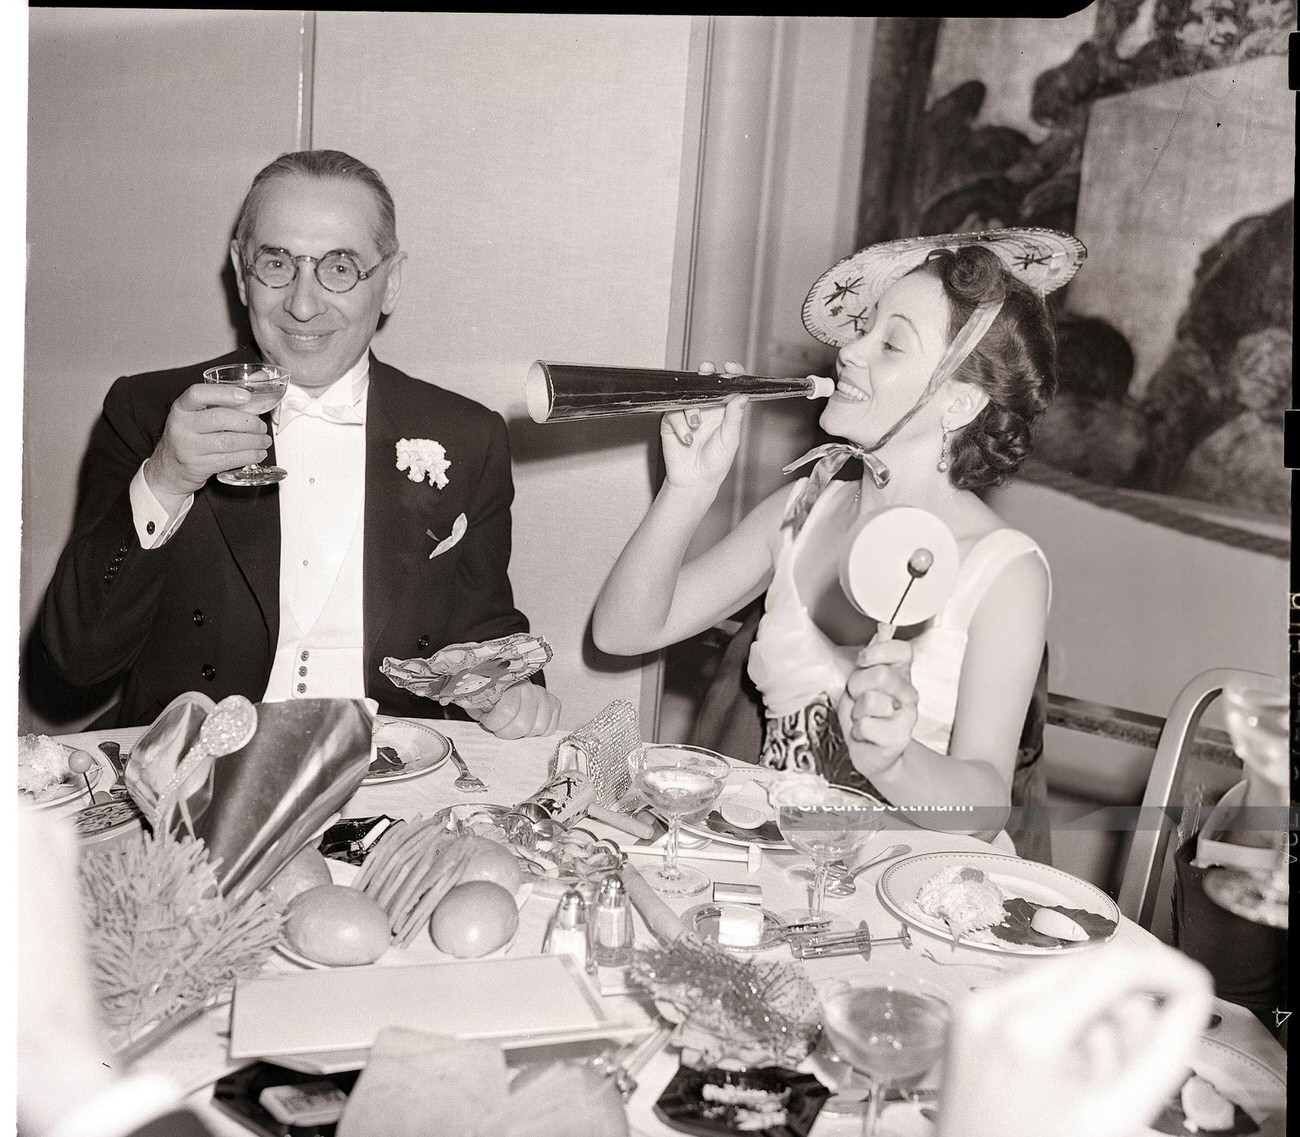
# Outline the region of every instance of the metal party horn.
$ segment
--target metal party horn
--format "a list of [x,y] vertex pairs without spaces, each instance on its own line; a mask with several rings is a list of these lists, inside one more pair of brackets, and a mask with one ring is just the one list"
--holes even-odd
[[530,418],[539,423],[661,412],[719,403],[731,395],[745,394],[755,401],[802,397],[812,399],[829,397],[834,389],[834,381],[828,377],[778,378],[720,372],[705,374],[696,371],[595,366],[537,361],[531,365],[524,386]]

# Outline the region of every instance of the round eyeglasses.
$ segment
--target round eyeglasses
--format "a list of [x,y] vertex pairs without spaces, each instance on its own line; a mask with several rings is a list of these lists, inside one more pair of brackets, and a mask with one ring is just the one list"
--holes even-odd
[[306,255],[293,255],[282,249],[260,249],[251,261],[245,260],[245,267],[263,284],[271,288],[286,288],[296,279],[300,262],[312,263],[315,277],[322,287],[333,293],[345,293],[351,290],[361,281],[368,279],[393,253],[387,254],[369,269],[362,269],[350,254],[340,251],[332,251],[319,258]]

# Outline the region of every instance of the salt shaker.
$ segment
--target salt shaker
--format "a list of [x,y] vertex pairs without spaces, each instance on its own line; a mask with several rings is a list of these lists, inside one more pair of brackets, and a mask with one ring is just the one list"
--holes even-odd
[[576,888],[569,888],[561,897],[545,936],[542,948],[543,953],[560,954],[569,954],[581,968],[586,968],[588,952],[588,927],[586,903],[581,893]]
[[633,938],[631,907],[624,882],[616,872],[605,877],[600,883],[589,923],[590,952],[597,966],[617,967],[626,964],[631,958]]

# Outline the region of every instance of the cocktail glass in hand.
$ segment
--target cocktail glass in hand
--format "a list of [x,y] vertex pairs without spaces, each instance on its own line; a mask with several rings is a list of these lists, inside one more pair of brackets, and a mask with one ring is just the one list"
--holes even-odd
[[[206,383],[245,388],[252,398],[241,408],[250,414],[261,415],[275,408],[282,400],[287,390],[290,374],[287,369],[267,363],[242,363],[218,366],[205,370],[204,379]],[[238,486],[260,486],[274,483],[284,479],[288,474],[283,468],[254,463],[218,473],[217,478],[222,483]]]
[[782,835],[794,849],[814,858],[814,869],[811,905],[807,908],[780,914],[786,924],[816,924],[828,922],[825,905],[828,865],[833,860],[846,860],[884,826],[869,802],[862,796],[832,785],[793,785],[774,788],[771,798]]
[[[1230,684],[1224,689],[1225,719],[1229,735],[1255,789],[1261,789],[1278,810],[1277,826],[1270,835],[1276,858],[1270,871],[1220,868],[1207,873],[1204,884],[1206,894],[1220,906],[1252,922],[1284,929],[1288,927],[1289,888],[1288,871],[1288,830],[1283,818],[1287,804],[1289,777],[1289,692],[1284,680],[1272,678]],[[1243,828],[1252,829],[1256,823],[1248,817]]]
[[668,837],[662,867],[644,874],[653,889],[662,895],[682,897],[697,894],[709,886],[710,878],[698,869],[678,866],[678,838],[681,821],[704,815],[718,798],[730,770],[729,762],[722,756],[701,748],[668,744],[646,744],[634,751],[631,758],[634,788],[668,821]]
[[863,1118],[862,1137],[875,1137],[884,1096],[889,1089],[903,1083],[914,1083],[936,1063],[942,1052],[950,1011],[949,994],[933,981],[901,972],[887,970],[829,982],[821,990],[824,1028],[837,1055],[865,1077],[871,1088]]

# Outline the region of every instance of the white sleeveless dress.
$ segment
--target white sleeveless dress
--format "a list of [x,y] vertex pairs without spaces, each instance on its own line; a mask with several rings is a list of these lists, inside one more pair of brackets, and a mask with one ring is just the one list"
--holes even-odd
[[[817,627],[798,594],[793,568],[807,530],[829,511],[826,499],[841,499],[856,488],[853,482],[837,481],[826,488],[797,536],[783,528],[762,618],[749,657],[748,672],[764,698],[769,738],[781,734],[773,726],[782,719],[812,712],[815,731],[824,725],[820,720],[833,711],[851,673],[859,647],[836,645]],[[918,717],[912,738],[940,754],[948,753],[970,620],[990,585],[1010,562],[1023,556],[1037,556],[1047,568],[1046,558],[1032,538],[1017,530],[1003,527],[982,537],[961,561],[949,600],[924,631],[910,640],[914,652],[910,678],[918,694]],[[809,770],[816,769],[816,755],[798,741],[792,745],[770,745],[765,741],[762,764]],[[800,740],[806,736],[805,724],[795,730]],[[792,495],[801,488],[802,481],[792,486]]]

